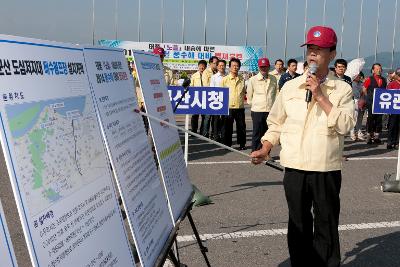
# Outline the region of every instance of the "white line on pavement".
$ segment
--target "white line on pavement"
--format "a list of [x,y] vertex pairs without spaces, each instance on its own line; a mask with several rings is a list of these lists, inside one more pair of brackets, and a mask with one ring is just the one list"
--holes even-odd
[[[251,161],[249,160],[247,161],[216,161],[198,162],[196,161],[187,163],[190,165],[205,165],[224,164],[240,164],[251,163]],[[394,160],[398,158],[396,157],[365,157],[351,158],[351,157],[347,159],[350,161],[354,161],[373,160]],[[276,162],[279,162],[279,160],[276,160]]]
[[[287,231],[286,227],[281,229],[260,230],[254,231],[233,232],[229,233],[207,234],[200,235],[201,240],[213,240],[230,239],[234,239],[250,237],[275,236],[280,235],[287,235]],[[388,222],[366,223],[355,224],[339,225],[339,231],[358,230],[372,229],[385,228],[389,228],[400,227],[400,221],[392,221]],[[196,240],[194,235],[186,235],[184,236],[178,236],[177,238],[178,242],[191,242]]]

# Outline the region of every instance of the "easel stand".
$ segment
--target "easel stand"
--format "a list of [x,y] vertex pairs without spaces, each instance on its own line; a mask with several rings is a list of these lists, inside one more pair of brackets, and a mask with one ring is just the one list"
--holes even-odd
[[[396,177],[394,177],[390,174],[385,174],[384,176],[384,180],[385,181],[381,182],[381,189],[383,192],[387,192],[400,193],[400,148],[398,154],[397,172]],[[399,138],[399,145],[400,143],[400,136]]]
[[[192,229],[201,252],[203,256],[206,263],[207,267],[211,267],[210,263],[207,256],[208,248],[204,246],[190,212],[192,210],[194,203],[192,200],[194,192],[193,191],[187,203],[184,208],[182,213],[180,217],[177,221],[173,230],[172,230],[170,235],[163,250],[160,254],[156,262],[155,266],[159,267],[163,266],[168,256],[172,262],[176,267],[180,267],[181,265],[179,257],[177,242],[176,238],[178,234],[179,227],[182,221],[187,217]],[[175,243],[176,245],[176,251],[177,256],[175,256],[172,245]]]

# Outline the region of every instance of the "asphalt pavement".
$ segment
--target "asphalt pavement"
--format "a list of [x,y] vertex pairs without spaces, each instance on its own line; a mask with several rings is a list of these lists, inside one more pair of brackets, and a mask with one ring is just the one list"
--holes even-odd
[[[223,149],[191,136],[189,144],[189,161],[188,168],[191,181],[205,194],[211,197],[213,204],[194,208],[191,213],[203,240],[209,250],[207,254],[212,266],[290,266],[289,257],[286,243],[287,209],[282,183],[283,173],[264,165],[255,166],[250,163],[249,158]],[[363,142],[353,142],[347,137],[345,141],[345,154],[349,160],[344,162],[341,198],[340,235],[343,266],[368,266],[379,267],[400,266],[400,193],[383,193],[379,187],[385,173],[395,173],[397,164],[397,150],[388,151],[385,144],[368,146]],[[6,212],[16,254],[21,260],[18,266],[30,266],[30,263],[17,213],[3,159],[0,152],[0,193],[4,207],[11,207]],[[203,258],[193,236],[193,232],[187,220],[184,220],[179,229],[179,255],[182,263],[192,266],[206,266]],[[250,110],[246,109],[247,137],[247,153],[250,153],[251,127]],[[279,148],[274,148],[271,155],[278,160]],[[177,123],[182,126],[184,118],[177,115]],[[387,141],[384,132],[383,141]],[[233,148],[239,147],[234,143]]]
[[[207,254],[212,266],[290,266],[289,256],[286,241],[286,232],[288,216],[282,181],[284,174],[264,165],[254,166],[243,156],[226,150],[198,139],[189,137],[189,159],[188,168],[191,181],[206,195],[211,197],[213,204],[193,208],[192,214],[199,232],[209,250]],[[400,193],[382,193],[380,186],[384,173],[396,173],[398,150],[386,150],[386,130],[381,139],[385,142],[380,145],[368,145],[363,141],[354,142],[347,136],[345,140],[345,154],[349,160],[343,162],[341,197],[340,232],[342,262],[343,266],[370,266],[379,267],[400,266]],[[206,266],[195,240],[190,226],[185,219],[179,231],[179,253],[181,262],[190,266]],[[247,140],[247,152],[250,153],[251,135],[252,126],[249,110],[246,110]],[[279,148],[274,148],[271,155],[279,161]],[[183,126],[183,117],[177,117],[178,124]],[[234,148],[238,147],[234,138]]]

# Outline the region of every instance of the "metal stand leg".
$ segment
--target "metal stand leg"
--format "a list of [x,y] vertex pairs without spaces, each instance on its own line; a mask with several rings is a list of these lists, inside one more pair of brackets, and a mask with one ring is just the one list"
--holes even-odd
[[175,248],[176,256],[179,262],[180,262],[180,258],[179,253],[178,243],[176,239],[175,240]]
[[203,245],[197,230],[191,215],[189,210],[189,213],[188,211],[187,216],[189,220],[191,226],[195,236],[201,252],[205,260],[208,267],[212,267],[211,266],[207,257],[206,252],[208,252],[208,248]]
[[172,250],[170,250],[169,253],[169,257],[170,259],[176,267],[180,267],[180,264]]

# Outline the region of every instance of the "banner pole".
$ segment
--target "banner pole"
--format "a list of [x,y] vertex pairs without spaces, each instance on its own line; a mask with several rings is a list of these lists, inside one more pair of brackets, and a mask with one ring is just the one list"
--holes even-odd
[[288,36],[287,32],[288,28],[288,10],[289,0],[286,0],[286,4],[285,17],[285,30],[284,47],[284,58],[286,64],[287,56],[287,40]]
[[342,0],[342,12],[341,25],[341,29],[340,46],[340,57],[343,57],[343,36],[344,28],[345,14],[346,0]]
[[361,0],[360,12],[359,29],[358,43],[358,47],[357,58],[361,57],[360,56],[361,39],[362,27],[363,8],[363,6],[364,0]]
[[[397,170],[396,181],[400,181],[400,150],[399,148],[398,157]],[[399,145],[400,143],[400,135],[399,137]]]
[[227,28],[228,12],[228,0],[225,0],[225,47],[227,44]]
[[[189,133],[187,132],[185,132],[185,140],[184,153],[184,157],[186,164],[187,166],[188,164],[188,153],[189,137]],[[188,132],[189,126],[189,115],[185,115],[185,130],[187,130]]]
[[[252,159],[252,157],[248,154],[244,152],[237,150],[225,145],[208,138],[198,134],[191,131],[175,125],[166,121],[160,119],[154,116],[134,108],[134,112],[138,113],[151,119],[160,122],[160,124],[164,124],[168,126],[184,132],[192,135],[202,140],[209,142],[218,146],[246,157]],[[271,163],[267,161],[265,164],[266,165],[281,171],[284,171],[283,167],[281,167],[275,164]]]
[[392,48],[391,59],[391,69],[393,69],[394,59],[395,44],[396,32],[397,16],[398,0],[396,0],[395,5],[395,12],[394,19],[393,36]]
[[95,43],[95,0],[92,0],[92,44],[94,47]]
[[381,0],[378,0],[378,9],[377,13],[376,30],[375,47],[374,58],[374,62],[376,62],[377,58],[378,41],[378,34],[379,28],[380,16]]

